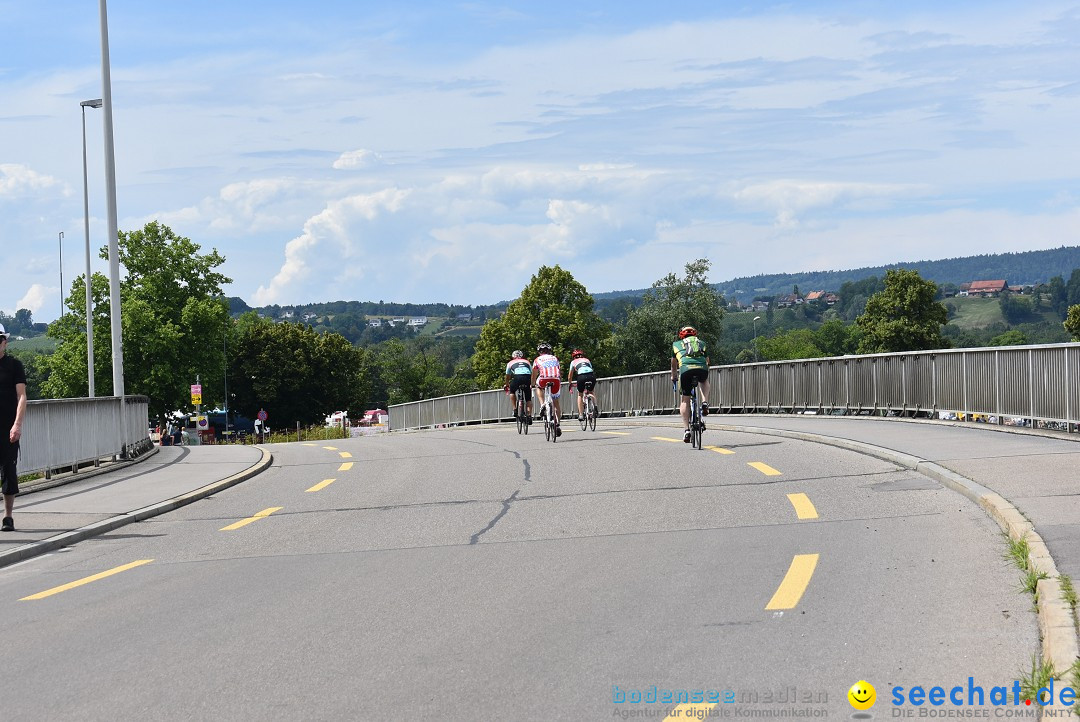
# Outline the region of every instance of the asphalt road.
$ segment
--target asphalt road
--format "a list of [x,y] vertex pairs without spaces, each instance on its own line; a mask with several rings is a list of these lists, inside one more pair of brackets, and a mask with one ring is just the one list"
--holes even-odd
[[558,444],[545,443],[539,426],[525,437],[504,426],[373,437],[310,445],[275,445],[272,469],[217,496],[56,553],[0,570],[0,603],[7,682],[0,691],[2,719],[324,719],[571,720],[601,718],[689,718],[689,708],[632,702],[636,691],[701,690],[736,699],[711,711],[804,709],[849,719],[848,687],[863,678],[878,688],[877,719],[890,717],[886,694],[892,685],[1012,684],[1039,648],[1031,599],[1018,591],[1019,572],[1002,558],[1006,547],[996,525],[969,501],[935,482],[881,460],[806,442],[749,434],[706,431],[707,450],[692,451],[676,428],[608,425],[592,434],[568,425]]

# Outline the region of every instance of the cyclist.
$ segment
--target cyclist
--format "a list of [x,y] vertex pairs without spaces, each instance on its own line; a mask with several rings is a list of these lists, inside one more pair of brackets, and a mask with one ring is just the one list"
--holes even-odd
[[683,442],[690,443],[691,439],[689,412],[689,397],[694,386],[700,384],[701,391],[699,397],[702,416],[707,416],[709,412],[707,403],[709,392],[709,361],[706,345],[697,335],[697,330],[691,326],[684,326],[678,333],[678,338],[672,343],[673,355],[671,362],[671,379],[674,384],[678,379],[681,393],[680,413],[685,429]]
[[537,356],[533,361],[531,378],[536,391],[539,404],[543,408],[543,388],[550,385],[553,401],[553,412],[556,437],[562,436],[559,420],[561,413],[559,398],[561,385],[561,373],[559,361],[553,353],[551,345],[546,342],[540,342],[537,347]]
[[572,358],[568,372],[567,384],[573,384],[576,376],[578,420],[584,420],[584,396],[587,384],[595,388],[596,375],[591,362],[580,349],[573,349]]
[[532,363],[524,357],[524,353],[520,349],[512,352],[512,359],[506,364],[504,390],[509,395],[514,417],[517,420],[516,392],[519,387],[526,388],[526,404],[527,414],[524,420],[525,424],[531,424],[532,404],[532,395],[531,391],[532,379],[531,373]]

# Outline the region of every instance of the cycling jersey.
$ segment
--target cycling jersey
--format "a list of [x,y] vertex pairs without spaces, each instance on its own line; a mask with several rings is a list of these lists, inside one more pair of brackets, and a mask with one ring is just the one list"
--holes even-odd
[[684,339],[676,341],[672,344],[673,354],[677,360],[680,372],[693,368],[708,368],[707,357],[707,349],[705,343],[695,336],[689,336]]
[[505,373],[510,376],[525,375],[531,375],[532,364],[528,360],[524,359],[513,359],[507,364]]
[[584,357],[571,360],[570,369],[575,375],[578,375],[595,372],[591,363],[586,357]]
[[559,362],[557,358],[551,354],[543,354],[535,359],[532,367],[538,370],[538,380],[545,379],[559,379],[561,374]]

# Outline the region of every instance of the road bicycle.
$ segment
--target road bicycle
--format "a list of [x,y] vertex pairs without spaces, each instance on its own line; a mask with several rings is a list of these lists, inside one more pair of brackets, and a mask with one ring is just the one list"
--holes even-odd
[[527,399],[526,394],[531,392],[528,387],[518,385],[515,391],[515,400],[517,414],[516,419],[518,433],[527,435],[529,430],[530,420],[527,414]]
[[[692,448],[700,450],[702,447],[702,435],[705,428],[705,424],[702,418],[700,405],[698,402],[698,387],[695,379],[690,390],[691,392],[689,397],[690,407],[690,421],[691,443]],[[678,395],[678,382],[674,382],[673,388]]]
[[584,415],[579,420],[582,431],[589,430],[595,431],[596,425],[596,419],[598,414],[596,400],[593,393],[594,381],[585,381],[585,390],[582,398]]
[[552,442],[556,442],[558,437],[558,419],[553,418],[553,399],[550,385],[545,385],[543,389],[543,398],[542,413],[544,420],[545,439]]

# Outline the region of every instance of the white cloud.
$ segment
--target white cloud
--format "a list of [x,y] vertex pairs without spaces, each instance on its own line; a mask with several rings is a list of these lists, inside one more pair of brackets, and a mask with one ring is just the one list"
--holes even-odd
[[381,164],[381,157],[373,151],[364,149],[356,150],[343,153],[333,164],[333,169],[357,169],[370,168]]
[[840,206],[865,199],[887,199],[927,192],[925,188],[912,185],[792,180],[777,180],[766,183],[748,185],[734,192],[731,196],[739,203],[750,208],[767,210],[775,213],[775,222],[779,227],[790,228],[798,225],[798,216],[808,210]]
[[25,308],[36,314],[48,303],[58,302],[58,288],[45,286],[41,284],[33,284],[22,297],[16,302],[16,309]]
[[36,172],[26,165],[6,163],[8,164],[0,164],[0,196],[13,196],[41,191],[58,186],[66,196],[69,192],[65,184],[56,178]]

